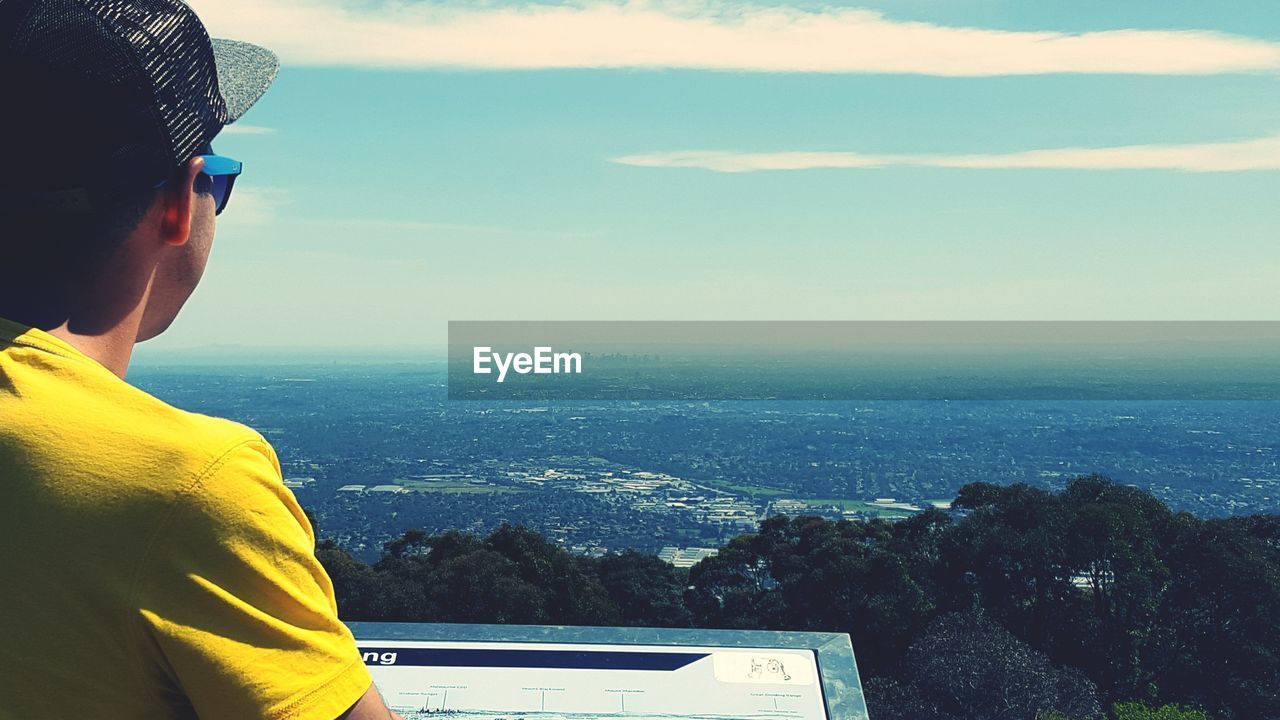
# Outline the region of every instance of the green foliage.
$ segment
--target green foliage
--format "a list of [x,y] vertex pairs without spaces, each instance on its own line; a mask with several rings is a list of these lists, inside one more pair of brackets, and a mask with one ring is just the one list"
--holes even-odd
[[1058,717],[1080,720],[1094,720],[1103,716],[1096,687],[1077,670],[1055,667],[1046,657],[983,616],[982,612],[971,610],[942,616],[929,625],[924,635],[910,646],[901,683],[890,688],[872,688],[876,720],[949,720],[956,717],[971,720],[1025,720],[1029,718]]
[[526,528],[505,526],[485,538],[451,531],[433,537],[415,530],[388,544],[383,558],[370,568],[328,542],[316,549],[334,582],[341,612],[349,620],[530,623],[810,630],[850,633],[876,720],[946,718],[1081,720],[1100,716],[1099,706],[1113,703],[1116,720],[1244,720],[1280,718],[1280,516],[1205,520],[1173,512],[1145,492],[1095,476],[1075,480],[1060,494],[1022,485],[973,484],[960,489],[953,516],[933,509],[902,521],[831,522],[811,517],[773,517],[685,573],[651,556],[630,552],[593,559],[575,557]]
[[688,601],[697,623],[703,627],[781,629],[850,632],[861,658],[872,667],[890,666],[899,660],[911,638],[927,623],[933,609],[925,589],[912,576],[913,556],[905,550],[917,547],[899,537],[916,531],[913,525],[895,525],[883,521],[830,523],[817,518],[774,517],[762,523],[759,533],[738,537],[717,555],[700,563],[691,571]]
[[1210,716],[1200,710],[1185,709],[1175,705],[1165,705],[1158,708],[1150,708],[1140,703],[1118,703],[1112,707],[1113,720],[1210,720]]
[[1156,699],[1162,702],[1179,702],[1201,707],[1222,720],[1280,717],[1280,550],[1255,534],[1249,522],[1233,520],[1194,521],[1189,517],[1179,529],[1179,536],[1167,555],[1172,579],[1162,595],[1163,636],[1152,651],[1156,683],[1165,691]]
[[1201,707],[1223,720],[1280,717],[1280,547],[1276,518],[1262,517],[1206,521],[1171,511],[1148,493],[1095,476],[1075,480],[1058,496],[1025,486],[968,486],[956,503],[972,511],[943,542],[941,608],[980,606],[1011,631],[1062,664],[1082,668],[1109,699],[1185,703]]
[[692,616],[683,599],[683,591],[687,578],[687,572],[678,570],[655,556],[630,551],[619,554],[611,554],[599,559],[595,566],[601,582],[610,599],[616,604],[623,625],[642,627],[689,627],[692,623]]
[[371,568],[328,541],[318,544],[317,555],[332,579],[342,616],[348,620],[418,622],[518,623],[588,625],[689,626],[693,618],[682,600],[687,576],[654,556],[631,552],[612,554],[596,560],[576,557],[527,528],[507,525],[483,539],[453,530],[433,537],[415,529],[386,544],[384,557]]

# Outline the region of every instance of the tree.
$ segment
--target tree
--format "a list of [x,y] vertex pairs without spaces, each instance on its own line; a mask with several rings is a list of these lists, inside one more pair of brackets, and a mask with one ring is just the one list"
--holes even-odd
[[1201,521],[1187,518],[1168,554],[1172,577],[1159,612],[1164,635],[1156,676],[1162,702],[1181,702],[1200,706],[1220,720],[1280,718],[1280,552],[1254,530],[1261,523],[1233,520]]
[[544,601],[545,614],[553,624],[592,625],[615,625],[621,622],[621,615],[587,559],[575,556],[526,527],[505,524],[483,541],[485,546],[514,563],[523,582],[548,593]]
[[963,487],[952,507],[972,511],[942,542],[941,556],[944,609],[957,610],[980,606],[993,618],[1036,647],[1050,647],[1053,641],[1053,629],[1061,625],[1061,617],[1074,615],[1072,606],[1079,602],[1079,596],[1071,584],[1072,572],[1067,554],[1068,516],[1059,497],[1047,491],[1022,484],[1005,487],[977,483]]
[[[1077,670],[1052,666],[1047,657],[1029,647],[976,610],[944,615],[930,624],[924,636],[912,644],[907,657],[905,681],[901,684],[869,683],[868,696],[878,720],[951,720],[958,717],[968,720],[1030,720],[1056,712],[1074,720],[1101,718],[1102,712],[1095,686]],[[897,705],[904,697],[910,699],[906,706]]]
[[1164,556],[1175,538],[1176,520],[1167,507],[1145,492],[1094,475],[1072,481],[1060,496],[1066,520],[1065,557],[1073,578],[1086,583],[1081,596],[1088,605],[1069,607],[1070,623],[1054,631],[1051,650],[1056,660],[1090,666],[1092,676],[1107,696],[1152,699],[1157,695],[1153,672],[1161,655],[1159,612],[1172,574]]
[[432,575],[430,585],[424,588],[438,610],[436,621],[466,623],[535,624],[554,622],[551,607],[554,590],[526,580],[520,576],[520,568],[514,561],[493,550],[482,548],[477,550],[443,559]]
[[622,553],[607,555],[597,561],[595,567],[601,583],[611,600],[618,608],[622,624],[630,626],[655,627],[691,627],[693,618],[683,599],[687,575],[657,557],[628,550]]
[[385,555],[371,568],[327,541],[316,552],[332,578],[343,618],[353,620],[675,626],[824,631],[850,633],[875,718],[1009,718],[1049,720],[1055,711],[1075,720],[1097,717],[1101,699],[1129,713],[1197,713],[1180,707],[1201,708],[1216,720],[1280,719],[1280,516],[1204,520],[1172,511],[1146,492],[1094,476],[1073,480],[1060,494],[1023,485],[1004,487],[979,482],[960,489],[957,517],[931,510],[896,523],[776,517],[763,521],[757,532],[740,535],[686,574],[653,557],[629,551],[594,560],[574,556],[525,527],[505,526],[486,537],[452,531],[434,535],[412,530],[385,545]]
[[340,616],[348,621],[377,621],[396,622],[419,621],[431,615],[423,606],[425,599],[420,591],[404,579],[368,566],[353,557],[328,539],[317,545],[316,556],[327,571],[333,583]]
[[778,516],[762,522],[759,533],[737,537],[719,555],[700,562],[690,573],[691,590],[685,595],[697,625],[711,627],[806,630],[850,633],[858,650],[860,667],[874,674],[889,672],[900,660],[910,639],[927,621],[934,606],[923,589],[911,576],[912,559],[901,554],[908,545],[895,541],[895,526],[882,520],[868,523],[828,522],[819,518]]
[[715,556],[702,560],[689,571],[690,588],[684,597],[698,627],[738,629],[774,629],[781,625],[783,600],[768,566],[772,547],[781,531],[779,526],[787,522],[787,518],[772,518],[762,523],[760,533],[744,534],[736,537]]
[[415,529],[386,544],[384,556],[370,569],[330,543],[322,543],[316,552],[333,579],[341,613],[345,619],[413,622],[526,623],[609,625],[621,622],[621,615],[588,561],[574,556],[526,528],[504,525],[485,539],[452,530],[433,537]]

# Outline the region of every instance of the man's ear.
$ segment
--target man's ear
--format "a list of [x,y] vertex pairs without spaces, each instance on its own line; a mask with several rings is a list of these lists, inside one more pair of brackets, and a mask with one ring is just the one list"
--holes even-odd
[[196,157],[189,160],[176,172],[175,178],[165,185],[161,192],[160,200],[162,204],[161,225],[162,240],[168,245],[181,246],[189,240],[196,199],[195,183],[200,171],[203,167],[204,159]]

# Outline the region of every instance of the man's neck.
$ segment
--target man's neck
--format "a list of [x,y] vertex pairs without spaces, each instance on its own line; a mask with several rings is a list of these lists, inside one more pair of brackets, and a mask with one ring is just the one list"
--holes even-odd
[[121,378],[125,377],[130,361],[135,342],[136,332],[132,333],[111,332],[103,335],[85,335],[74,332],[65,324],[47,331],[101,364]]
[[62,340],[102,365],[121,378],[125,377],[137,336],[141,318],[139,313],[132,313],[116,321],[108,327],[78,319],[74,315],[68,318],[66,313],[50,313],[46,311],[25,311],[19,307],[13,310],[0,304],[0,316],[17,323],[42,330]]

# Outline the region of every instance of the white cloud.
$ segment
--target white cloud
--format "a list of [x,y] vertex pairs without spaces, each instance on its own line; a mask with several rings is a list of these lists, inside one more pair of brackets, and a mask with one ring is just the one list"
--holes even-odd
[[367,233],[407,233],[426,238],[433,236],[466,235],[505,237],[525,237],[554,238],[564,240],[590,240],[598,237],[599,233],[591,231],[542,229],[505,226],[452,223],[428,221],[349,217],[345,218],[318,218],[302,221],[305,225],[328,229],[344,228]]
[[224,127],[221,134],[244,135],[256,135],[273,134],[277,132],[275,128],[237,123]]
[[1204,30],[1115,30],[1081,33],[1010,31],[893,20],[876,11],[832,7],[810,11],[786,6],[743,5],[722,0],[631,0],[561,4],[525,3],[514,5],[336,0],[192,0],[213,34],[257,42],[276,50],[288,64],[402,68],[544,69],[553,68],[686,68],[719,70],[848,73],[901,73],[952,76],[1019,75],[1057,73],[1207,74],[1280,70],[1280,43]]
[[290,191],[286,188],[279,187],[252,186],[247,183],[241,183],[234,188],[227,208],[217,221],[222,225],[234,228],[238,227],[268,225],[275,220],[277,209],[289,202]]
[[833,168],[877,168],[899,166],[988,169],[1167,170],[1194,172],[1218,172],[1280,170],[1280,135],[1263,138],[1230,142],[1174,145],[1137,145],[1097,148],[1067,148],[991,154],[948,154],[882,155],[840,151],[828,152],[782,152],[760,153],[717,151],[683,151],[630,155],[611,159],[616,163],[643,167],[696,168],[728,173],[773,170],[795,170]]

